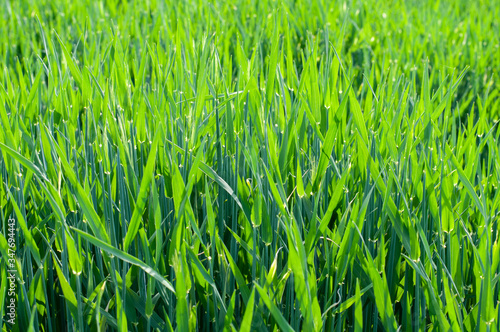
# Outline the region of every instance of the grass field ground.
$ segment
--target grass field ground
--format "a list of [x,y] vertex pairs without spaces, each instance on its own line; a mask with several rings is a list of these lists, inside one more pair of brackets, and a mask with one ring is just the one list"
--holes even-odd
[[4,331],[233,331],[425,331],[499,331],[500,220],[500,97],[499,75],[500,63],[500,4],[498,0],[460,1],[278,1],[238,0],[233,3],[199,0],[174,2],[117,0],[103,1],[4,1],[0,2],[0,224],[0,287],[0,325]]

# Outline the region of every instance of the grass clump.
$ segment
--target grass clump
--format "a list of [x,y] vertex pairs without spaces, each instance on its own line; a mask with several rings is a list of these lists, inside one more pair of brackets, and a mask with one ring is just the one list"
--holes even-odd
[[[168,3],[162,1],[6,1],[0,4],[0,146],[1,298],[0,323],[3,330],[26,331],[92,330],[146,331],[273,330],[498,331],[500,257],[498,221],[500,208],[499,101],[499,4],[495,1],[389,1],[240,1],[233,3],[200,1]],[[16,218],[16,323],[7,321],[8,230],[8,218]]]

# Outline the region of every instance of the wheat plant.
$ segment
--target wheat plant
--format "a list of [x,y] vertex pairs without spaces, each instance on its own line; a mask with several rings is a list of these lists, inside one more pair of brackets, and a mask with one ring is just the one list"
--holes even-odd
[[200,0],[162,1],[7,0],[0,2],[0,284],[0,327],[9,331],[499,331],[500,220],[500,88],[498,84],[500,64],[500,3],[496,0],[411,1],[239,0],[232,2]]

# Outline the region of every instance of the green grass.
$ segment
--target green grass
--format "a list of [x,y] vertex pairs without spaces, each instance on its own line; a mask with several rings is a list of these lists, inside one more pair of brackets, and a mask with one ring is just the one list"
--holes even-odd
[[[0,243],[1,259],[0,326],[6,331],[188,331],[237,330],[324,331],[499,331],[500,220],[500,87],[498,83],[500,64],[500,3],[496,1],[273,1],[241,0],[234,3],[199,1],[16,1],[0,2]],[[17,324],[7,322],[8,217],[16,218]]]

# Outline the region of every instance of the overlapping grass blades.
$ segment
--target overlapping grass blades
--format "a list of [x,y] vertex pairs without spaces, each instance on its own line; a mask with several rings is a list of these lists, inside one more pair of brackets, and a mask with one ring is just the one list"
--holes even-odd
[[494,1],[404,2],[268,1],[145,3],[127,1],[87,2],[61,0],[36,2],[18,1],[0,3],[0,181],[1,304],[6,301],[7,218],[17,218],[17,324],[5,322],[5,304],[0,311],[1,329],[23,331],[90,330],[94,331],[207,330],[407,331],[434,330],[498,331],[500,255],[498,222],[500,218],[499,93],[499,4]]

